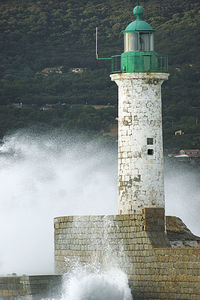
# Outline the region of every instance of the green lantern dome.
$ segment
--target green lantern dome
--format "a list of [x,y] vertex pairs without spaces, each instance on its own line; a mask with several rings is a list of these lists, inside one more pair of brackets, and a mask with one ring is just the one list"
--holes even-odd
[[136,20],[130,23],[123,32],[124,33],[142,32],[152,32],[154,31],[150,25],[146,22],[142,20],[141,19],[142,14],[143,16],[144,10],[142,6],[136,6],[133,11],[133,14],[136,15]]

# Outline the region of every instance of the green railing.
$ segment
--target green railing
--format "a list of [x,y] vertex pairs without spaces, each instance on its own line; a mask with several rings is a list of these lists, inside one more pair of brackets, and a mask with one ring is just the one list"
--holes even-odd
[[168,71],[168,56],[166,55],[159,55],[155,52],[151,53],[146,53],[142,52],[144,53],[124,53],[121,55],[112,56],[111,67],[111,73],[121,73],[148,72],[163,73],[167,73]]
[[114,55],[116,56],[112,56],[111,59],[112,59],[111,64],[111,73],[119,73],[123,72],[121,70],[121,55]]

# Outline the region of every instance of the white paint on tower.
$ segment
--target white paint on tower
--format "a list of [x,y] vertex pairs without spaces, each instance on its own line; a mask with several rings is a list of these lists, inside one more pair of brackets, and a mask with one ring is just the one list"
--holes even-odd
[[115,81],[118,86],[119,100],[118,125],[118,210],[119,214],[124,214],[137,212],[141,212],[141,209],[145,207],[165,207],[164,192],[163,152],[162,123],[161,86],[164,80],[168,79],[169,74],[165,73],[122,73],[111,75],[111,80]]

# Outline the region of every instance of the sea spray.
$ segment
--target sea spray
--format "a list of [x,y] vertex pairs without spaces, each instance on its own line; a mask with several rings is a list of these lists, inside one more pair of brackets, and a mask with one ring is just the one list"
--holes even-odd
[[[94,266],[89,265],[84,267],[82,266],[78,266],[63,276],[63,284],[61,296],[53,297],[42,298],[39,300],[132,300],[131,291],[128,284],[128,277],[121,269],[113,267],[107,270],[103,270],[98,268],[94,268]],[[60,294],[60,292],[57,293]]]
[[[123,247],[123,243],[121,239],[114,239],[116,227],[113,222],[112,218],[109,216],[102,216],[101,218],[102,222],[99,223],[99,217],[95,220],[95,216],[84,225],[90,232],[89,237],[83,247],[86,251],[93,248],[93,243],[95,243],[95,251],[92,251],[93,255],[90,256],[88,263],[83,263],[82,261],[84,257],[72,256],[66,260],[66,266],[69,271],[63,276],[63,293],[62,300],[131,300],[132,298],[130,289],[128,285],[128,278],[124,271],[122,271],[121,267],[125,261],[128,262],[128,256],[127,258]],[[81,226],[82,222],[80,217],[73,217],[73,227],[69,230],[74,234],[76,231],[76,239],[83,242],[84,238]]]
[[91,273],[86,266],[85,268],[81,267],[73,270],[72,272],[65,275],[64,280],[63,286],[64,290],[62,300],[131,300],[132,298],[130,289],[128,285],[128,279],[126,274],[121,270],[117,268],[112,268],[106,271],[100,271],[98,268]]
[[[0,234],[1,240],[0,259],[0,274],[6,274],[15,272],[19,274],[50,274],[54,273],[53,252],[53,217],[65,215],[101,215],[117,213],[117,151],[103,146],[99,141],[82,139],[77,137],[60,134],[33,134],[29,131],[20,131],[15,134],[5,137],[0,147],[0,178],[1,186],[0,209]],[[177,170],[177,165],[173,163],[173,169],[170,165],[165,173],[166,209],[167,215],[175,215],[182,218],[185,223],[196,235],[200,235],[199,215],[200,203],[199,199],[200,191],[200,178],[199,171],[192,168],[188,169],[182,166]],[[13,256],[13,246],[16,251]]]
[[[81,138],[58,134],[36,135],[24,132],[18,132],[13,135],[5,137],[0,149],[0,177],[1,187],[0,210],[0,227],[1,245],[5,245],[0,250],[0,274],[6,274],[15,272],[19,274],[54,274],[54,262],[53,218],[60,215],[117,214],[117,193],[116,158],[111,147],[104,146],[94,139],[86,140]],[[13,244],[15,248],[15,255],[13,255]]]
[[165,166],[165,192],[166,204],[165,211],[167,216],[176,216],[182,219],[186,226],[191,230],[194,235],[200,236],[200,221],[199,217],[200,205],[200,165],[196,163],[196,165],[187,163],[176,162],[175,159],[167,159]]
[[[70,226],[66,229],[73,238],[70,243],[65,246],[66,248],[65,250],[70,252],[70,254],[65,260],[65,266],[67,270],[76,269],[81,266],[89,266],[95,270],[99,270],[111,268],[113,267],[120,268],[130,259],[126,255],[124,249],[123,240],[118,238],[117,232],[121,231],[117,224],[113,220],[113,216],[104,215],[106,216],[73,216],[73,222],[70,222]],[[80,250],[88,252],[88,255],[81,256],[77,255],[76,250]],[[73,249],[75,251],[70,251]],[[75,253],[75,256],[72,254]]]

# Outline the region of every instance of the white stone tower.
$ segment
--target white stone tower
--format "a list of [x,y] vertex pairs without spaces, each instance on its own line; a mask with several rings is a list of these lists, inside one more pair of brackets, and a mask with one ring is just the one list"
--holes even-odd
[[[154,50],[154,31],[149,24],[141,20],[141,16],[145,10],[140,6],[134,7],[134,13],[137,17],[136,21],[129,24],[124,32],[124,52],[120,57],[112,56],[112,71],[111,80],[116,82],[118,86],[118,99],[119,103],[118,120],[118,189],[119,193],[118,204],[118,214],[139,213],[143,207],[165,207],[164,192],[163,153],[162,124],[161,87],[164,80],[168,80],[167,66],[168,68],[167,56],[163,55],[158,55]],[[118,57],[120,60],[120,65],[116,65]]]

